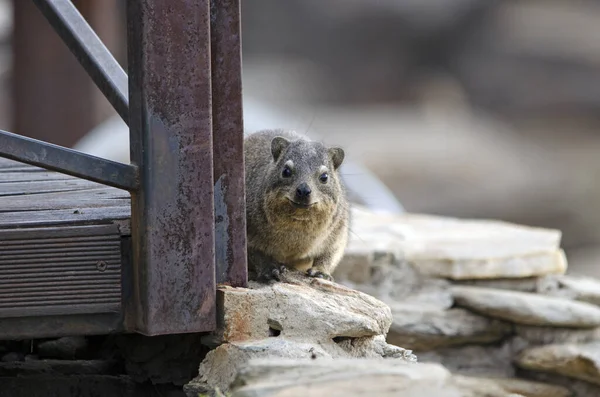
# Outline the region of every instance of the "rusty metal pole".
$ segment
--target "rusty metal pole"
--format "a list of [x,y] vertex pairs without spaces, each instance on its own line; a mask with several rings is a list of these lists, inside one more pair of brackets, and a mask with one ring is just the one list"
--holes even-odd
[[243,151],[243,139],[244,135],[242,105],[240,8],[239,0],[212,0],[211,5],[212,79],[215,195],[216,271],[217,282],[244,288],[247,284],[247,273],[244,162]]
[[[13,110],[12,129],[19,134],[64,146],[70,147],[99,122],[113,112],[109,105],[70,51],[31,0],[13,0],[14,25],[13,42]],[[115,20],[119,13],[116,0],[107,1],[75,0],[75,4],[111,50],[117,49],[124,44],[114,25],[104,23],[108,20]]]
[[129,0],[127,4],[131,155],[132,162],[140,168],[140,190],[132,195],[132,234],[134,273],[135,328],[138,332],[147,335],[209,331],[216,327],[215,296],[215,260],[213,182],[213,149],[211,125],[211,90],[209,0]]

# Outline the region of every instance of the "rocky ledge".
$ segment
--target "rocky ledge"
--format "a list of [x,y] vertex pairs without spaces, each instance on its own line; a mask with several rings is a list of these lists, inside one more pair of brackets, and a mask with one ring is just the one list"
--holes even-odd
[[560,245],[561,232],[485,220],[465,220],[409,214],[398,216],[377,215],[355,206],[352,211],[352,236],[344,257],[334,275],[336,283],[295,275],[282,282],[269,285],[252,284],[248,289],[219,287],[219,330],[203,340],[213,348],[200,365],[199,376],[185,388],[189,396],[222,391],[234,397],[267,396],[348,396],[379,395],[477,397],[583,397],[600,396],[600,282],[590,278],[566,276],[567,262]]
[[571,394],[566,388],[528,381],[517,381],[499,378],[472,377],[453,375],[440,364],[412,364],[399,360],[348,359],[303,361],[285,359],[251,360],[245,368],[241,371],[232,385],[232,397],[268,397],[275,396],[298,397],[344,397],[348,396],[409,397],[523,397],[566,397]]
[[[371,213],[356,206],[353,210],[353,233],[345,256],[334,276],[338,282],[377,297],[390,306],[393,319],[386,342],[413,350],[421,363],[440,363],[457,376],[502,377],[513,383],[528,380],[536,380],[561,386],[575,396],[600,396],[599,348],[600,340],[600,281],[591,278],[566,275],[567,260],[560,246],[561,235],[559,231],[528,227],[490,220],[467,220],[411,214],[392,216]],[[527,396],[536,394],[515,392]]]
[[238,372],[252,359],[267,358],[285,358],[306,361],[339,358],[385,358],[409,363],[416,361],[416,357],[408,350],[386,343],[385,338],[392,322],[391,309],[382,302],[366,294],[328,281],[292,276],[285,282],[268,285],[254,284],[249,289],[241,288],[221,287],[218,291],[218,330],[204,341],[216,346],[201,363],[198,377],[186,386],[186,393],[196,396],[200,392],[227,391]]

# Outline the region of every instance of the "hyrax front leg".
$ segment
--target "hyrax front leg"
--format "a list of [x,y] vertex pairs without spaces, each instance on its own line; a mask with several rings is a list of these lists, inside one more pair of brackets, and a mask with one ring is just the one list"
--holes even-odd
[[312,267],[307,270],[306,273],[309,277],[322,278],[330,281],[334,281],[331,275],[332,270],[336,267],[332,262],[331,256],[327,255],[315,259]]
[[249,248],[247,257],[248,261],[248,267],[250,271],[249,278],[260,282],[281,281],[282,275],[288,271],[287,267],[283,264],[278,262],[273,258],[258,250]]
[[322,278],[330,281],[334,281],[332,274],[343,256],[345,244],[345,240],[342,236],[330,249],[322,255],[314,259],[313,266],[307,270],[306,274],[311,277]]

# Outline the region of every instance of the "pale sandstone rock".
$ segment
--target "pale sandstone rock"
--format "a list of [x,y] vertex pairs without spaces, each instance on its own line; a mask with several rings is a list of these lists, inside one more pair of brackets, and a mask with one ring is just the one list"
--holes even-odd
[[589,303],[600,306],[600,280],[591,277],[559,275],[553,275],[540,278],[537,285],[537,292],[544,294],[572,299]]
[[408,364],[396,361],[366,360],[336,360],[318,359],[313,361],[275,360],[255,360],[250,362],[248,367],[240,373],[233,385],[232,397],[342,397],[367,396],[390,397],[394,396],[413,397],[499,397],[520,396],[491,383],[483,384],[475,382],[455,382],[449,372],[441,366],[433,364]]
[[332,358],[388,358],[411,363],[417,359],[410,351],[387,343],[385,337],[392,321],[390,308],[382,302],[366,294],[323,280],[289,275],[290,283],[277,283],[266,285],[252,283],[253,289],[225,287],[218,288],[218,330],[213,341],[218,347],[209,353],[200,365],[199,376],[188,388],[192,387],[196,390],[227,390],[236,373],[252,358],[292,358],[309,360],[321,357]]
[[529,277],[525,278],[510,278],[488,279],[462,280],[453,280],[453,284],[458,285],[463,285],[490,288],[509,290],[524,292],[538,292],[538,283],[539,277]]
[[417,351],[427,351],[449,346],[479,343],[488,343],[501,340],[512,332],[511,324],[475,314],[467,310],[458,308],[446,310],[423,310],[420,306],[399,304],[392,306],[393,322],[387,337],[387,342]]
[[288,339],[316,341],[333,344],[332,339],[338,337],[350,337],[355,338],[385,335],[389,329],[392,320],[390,308],[382,302],[368,295],[346,287],[320,279],[312,279],[303,284],[275,283],[271,285],[252,284],[254,289],[234,288],[225,286],[218,289],[219,333],[223,341],[230,342],[267,338],[275,332]]
[[[566,258],[563,251],[559,250],[526,254],[512,254],[506,253],[506,257],[492,257],[494,251],[490,248],[494,243],[487,247],[478,247],[479,252],[468,252],[469,248],[466,243],[462,253],[456,252],[451,254],[441,252],[431,253],[422,253],[406,256],[423,274],[438,277],[445,277],[451,279],[473,279],[478,278],[529,277],[534,275],[555,274],[565,273],[567,266]],[[498,246],[507,246],[511,243],[502,241],[497,241]],[[484,253],[488,251],[488,257]]]
[[455,384],[473,388],[483,391],[491,389],[493,390],[499,388],[508,393],[512,393],[528,397],[567,397],[572,396],[572,392],[565,387],[547,384],[548,383],[537,382],[514,378],[500,378],[478,377],[468,377],[455,374],[452,378]]
[[585,343],[600,340],[600,328],[588,328],[582,329],[557,327],[539,326],[519,325],[514,325],[515,334],[525,340],[531,345],[561,344],[568,343]]
[[[341,353],[331,354],[317,345],[292,341],[276,338],[266,340],[231,343],[225,344],[210,352],[201,364],[199,372],[200,376],[191,382],[196,391],[209,391],[218,388],[222,391],[228,391],[234,379],[240,372],[252,367],[252,360],[264,360],[269,363],[278,362],[284,359],[291,359],[297,365],[303,366],[314,361],[330,363],[333,358],[336,366],[338,360],[348,363],[352,357]],[[403,360],[399,359],[387,360],[392,362],[391,367],[414,363],[414,360],[408,358]],[[363,358],[355,358],[360,369]],[[381,358],[375,360],[371,358],[366,361],[377,363]]]
[[424,277],[405,261],[390,252],[368,252],[363,255],[350,254],[346,253],[333,275],[337,282],[376,297],[389,304],[396,302],[402,302],[406,304],[414,304],[427,309],[446,309],[452,306],[453,302],[449,288],[450,284],[447,280]]
[[382,253],[389,253],[410,263],[423,275],[453,279],[521,278],[550,274],[563,274],[566,270],[567,264],[564,252],[560,249],[561,231],[537,228],[489,220],[467,220],[426,215],[408,214],[393,216],[372,213],[360,207],[354,207],[352,211],[353,221],[353,231],[346,252],[348,256],[365,258],[375,252]]
[[456,304],[482,314],[514,322],[519,324],[564,327],[592,328],[600,325],[600,308],[591,304],[554,297],[511,291],[487,288],[460,286],[453,286],[452,290]]
[[554,373],[586,381],[600,386],[600,344],[599,342],[584,344],[561,344],[549,345],[531,348],[524,351],[517,357],[516,364],[520,367],[531,370]]
[[584,381],[561,375],[554,373],[549,373],[524,369],[520,368],[518,371],[520,377],[564,387],[572,392],[574,397],[595,397],[600,396],[600,386]]
[[418,355],[420,363],[438,363],[442,365],[453,373],[462,375],[475,376],[511,377],[515,376],[515,369],[512,363],[516,351],[523,350],[523,346],[520,340],[510,339],[500,344],[455,346],[440,348],[432,351],[424,352],[420,352]]

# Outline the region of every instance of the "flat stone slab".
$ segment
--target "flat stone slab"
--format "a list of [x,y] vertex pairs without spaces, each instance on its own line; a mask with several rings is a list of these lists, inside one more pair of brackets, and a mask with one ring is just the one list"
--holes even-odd
[[506,392],[515,395],[520,395],[528,397],[568,397],[574,395],[571,391],[564,387],[526,380],[514,378],[500,378],[478,377],[471,377],[455,375],[453,377],[454,383],[469,388],[480,390],[485,393],[485,389],[492,389],[501,388]]
[[531,348],[524,351],[519,355],[516,361],[517,365],[525,369],[540,371],[558,374],[600,385],[600,342],[583,344],[561,344],[549,345]]
[[491,220],[467,220],[454,218],[414,214],[405,214],[396,216],[377,214],[355,206],[352,210],[352,231],[347,251],[348,257],[364,256],[386,252],[391,253],[408,261],[421,273],[428,276],[460,280],[469,279],[519,278],[552,274],[562,274],[566,271],[567,263],[564,253],[560,248],[561,232],[557,230],[537,228]]
[[495,384],[478,382],[455,382],[450,373],[440,365],[432,364],[410,364],[387,360],[331,360],[319,359],[311,361],[277,360],[260,360],[251,361],[246,369],[240,373],[232,387],[232,397],[361,397],[373,396],[384,397],[400,396],[407,397],[423,397],[427,396],[446,397],[510,397],[510,393]]
[[489,344],[474,344],[446,347],[426,352],[419,352],[418,357],[420,363],[438,363],[454,373],[459,373],[463,375],[474,376],[515,377],[515,368],[512,362],[515,356],[515,352],[520,351],[525,347],[521,344],[515,343],[514,339],[506,339],[505,341]]
[[251,359],[264,358],[291,358],[308,360],[322,358],[383,358],[408,362],[416,361],[416,357],[408,350],[387,343],[385,338],[392,321],[390,308],[384,303],[366,294],[325,280],[288,275],[289,281],[266,284],[250,283],[252,288],[219,287],[217,295],[218,309],[218,330],[209,338],[204,339],[205,343],[210,340],[216,348],[209,352],[200,365],[198,377],[188,387],[196,391],[220,389],[226,391],[237,372]]
[[529,277],[525,278],[510,278],[488,279],[453,280],[452,283],[456,285],[460,285],[500,289],[524,292],[538,292],[538,284],[541,277]]
[[456,305],[466,308],[487,316],[494,317],[519,324],[562,327],[589,328],[600,326],[600,308],[588,303],[572,301],[566,299],[535,294],[488,288],[460,286],[455,286],[451,288]]
[[199,376],[190,383],[187,388],[193,388],[198,392],[209,392],[217,388],[223,391],[228,391],[231,383],[240,370],[247,368],[249,361],[259,359],[273,360],[284,359],[295,359],[299,361],[311,361],[321,359],[369,358],[396,357],[387,359],[399,363],[409,363],[416,362],[416,357],[406,350],[387,345],[383,339],[370,340],[367,344],[356,343],[356,345],[342,346],[337,350],[327,346],[323,347],[317,343],[304,342],[277,337],[252,341],[226,343],[209,352],[201,364],[199,370]]
[[400,346],[420,352],[451,346],[478,343],[489,343],[501,340],[512,332],[512,326],[506,322],[473,313],[465,309],[457,308],[446,310],[423,310],[420,306],[412,305],[392,305],[392,312],[394,320],[387,337],[388,342]]
[[239,373],[232,385],[232,397],[350,397],[367,396],[390,397],[394,396],[413,397],[566,397],[572,395],[568,389],[539,382],[526,381],[518,379],[474,377],[453,375],[440,364],[413,364],[387,360],[341,360],[319,359],[309,361],[303,360],[275,359],[273,360],[251,360],[246,368]]
[[224,343],[268,338],[276,334],[281,337],[330,343],[335,338],[359,338],[386,334],[392,322],[391,310],[386,304],[367,294],[321,279],[310,279],[295,284],[278,282],[270,285],[251,283],[252,288],[234,288],[225,286],[218,289],[219,315],[219,335]]
[[556,275],[539,278],[537,285],[537,290],[539,293],[567,298],[590,303],[600,306],[600,280],[591,277],[563,275]]
[[527,342],[531,345],[564,344],[572,344],[587,343],[600,340],[600,327],[579,329],[575,328],[541,326],[519,325],[517,324],[513,326],[515,334]]

